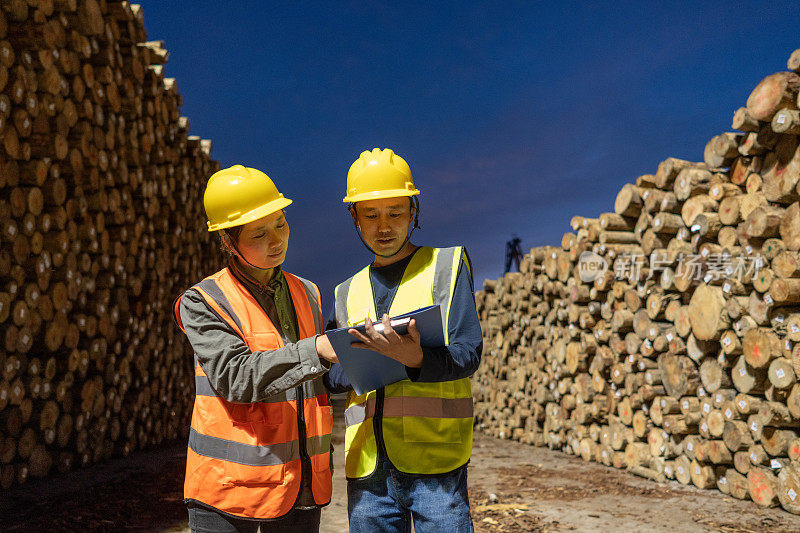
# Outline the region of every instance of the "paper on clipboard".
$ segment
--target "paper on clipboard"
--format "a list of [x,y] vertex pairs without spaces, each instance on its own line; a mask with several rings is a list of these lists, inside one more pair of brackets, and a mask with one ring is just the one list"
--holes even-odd
[[[361,394],[407,378],[405,367],[402,363],[371,350],[351,347],[351,343],[359,341],[347,332],[350,329],[356,329],[363,333],[365,325],[354,326],[325,331],[344,370],[357,394]],[[391,318],[392,327],[400,334],[406,334],[408,322],[413,318],[420,335],[420,344],[424,347],[444,346],[444,336],[440,306],[434,305]],[[382,324],[376,324],[376,329],[383,330]]]

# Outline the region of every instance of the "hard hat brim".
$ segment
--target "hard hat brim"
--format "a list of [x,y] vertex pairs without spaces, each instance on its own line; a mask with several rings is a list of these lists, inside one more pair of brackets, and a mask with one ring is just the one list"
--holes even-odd
[[211,224],[207,222],[209,232],[216,231],[249,223],[269,215],[286,207],[292,203],[292,200],[284,197],[281,197],[262,205],[234,219],[216,224]]
[[395,189],[391,190],[384,190],[367,192],[344,197],[343,202],[346,203],[354,203],[362,201],[399,197],[408,197],[420,194],[418,189]]

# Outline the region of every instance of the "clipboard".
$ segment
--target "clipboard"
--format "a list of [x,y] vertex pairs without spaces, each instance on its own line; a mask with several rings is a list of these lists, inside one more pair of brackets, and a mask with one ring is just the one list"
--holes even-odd
[[[366,327],[362,324],[326,331],[326,333],[337,356],[356,393],[361,394],[408,378],[405,367],[402,363],[371,350],[352,347],[350,343],[359,341],[347,332],[352,328],[364,333]],[[391,318],[390,323],[399,334],[407,334],[407,323],[413,318],[420,335],[420,344],[424,347],[444,346],[444,335],[440,305],[433,305]],[[382,329],[382,323],[377,325]]]

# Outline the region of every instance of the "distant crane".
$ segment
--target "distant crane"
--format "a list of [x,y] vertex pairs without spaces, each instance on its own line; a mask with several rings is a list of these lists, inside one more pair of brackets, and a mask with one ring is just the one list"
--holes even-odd
[[504,273],[511,272],[512,263],[516,264],[516,272],[520,272],[520,262],[523,257],[523,254],[520,245],[521,240],[515,233],[511,240],[506,242],[505,263],[505,268]]

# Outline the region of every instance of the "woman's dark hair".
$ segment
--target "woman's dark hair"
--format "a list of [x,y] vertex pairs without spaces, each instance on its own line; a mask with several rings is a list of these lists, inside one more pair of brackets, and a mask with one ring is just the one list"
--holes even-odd
[[[226,234],[230,243],[238,247],[238,241],[244,226],[242,225],[238,225],[218,231],[219,241],[221,251],[226,261],[231,259],[234,257],[234,253],[226,246],[223,239]],[[285,211],[281,209],[281,212],[285,215]]]
[[226,236],[233,245],[237,245],[239,237],[241,234],[243,227],[242,225],[220,230],[218,233],[220,249],[226,261],[231,260],[234,256],[234,254],[224,241],[224,236]]

